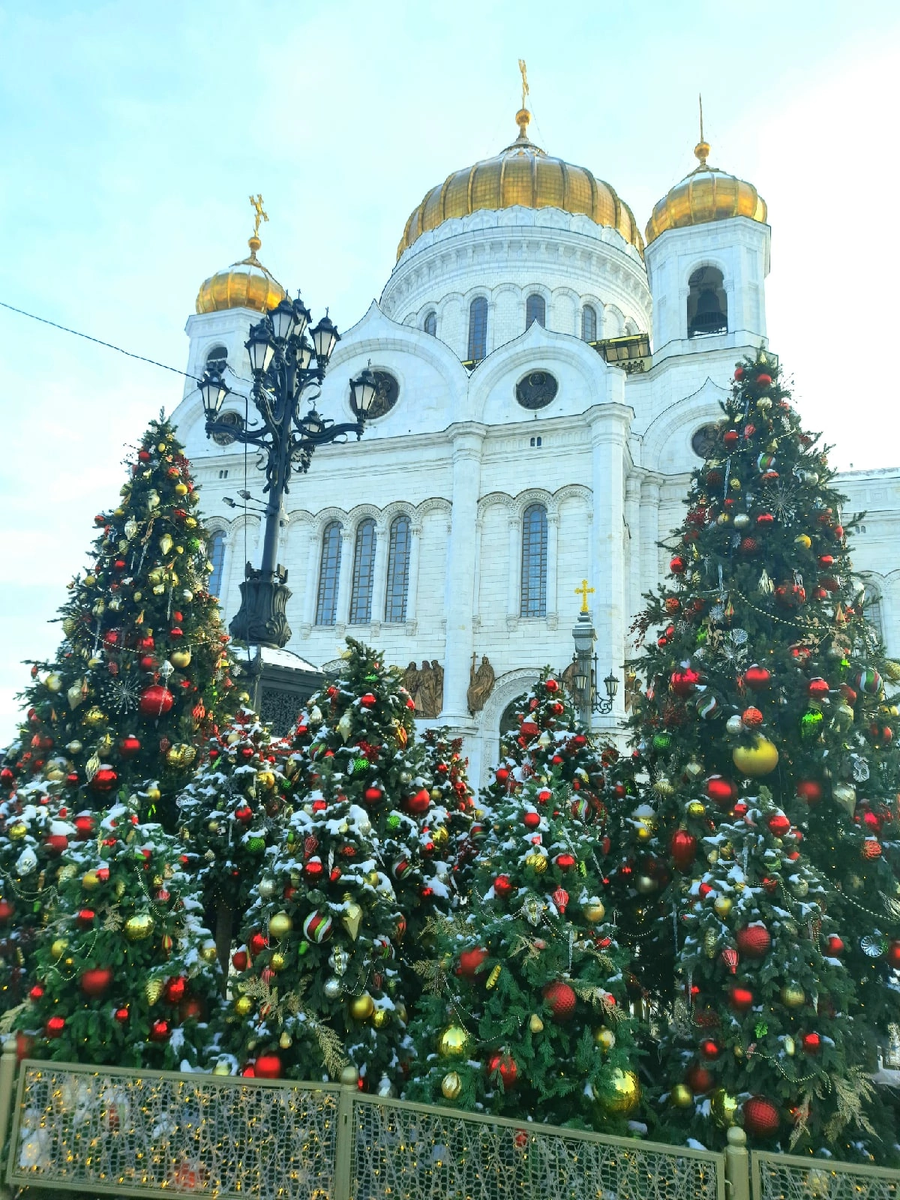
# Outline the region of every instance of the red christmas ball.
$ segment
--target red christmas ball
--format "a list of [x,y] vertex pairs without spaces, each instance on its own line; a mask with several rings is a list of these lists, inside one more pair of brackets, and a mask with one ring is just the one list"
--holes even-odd
[[706,1060],[713,1061],[718,1058],[721,1052],[721,1048],[718,1042],[711,1038],[707,1038],[700,1042],[699,1048],[701,1056]]
[[12,918],[15,912],[15,906],[10,902],[4,899],[0,901],[0,922],[4,923]]
[[523,822],[528,829],[536,829],[540,823],[541,818],[539,813],[532,811],[526,811],[523,816]]
[[495,773],[496,780],[501,783],[505,783],[509,777],[510,772],[505,768],[499,768]]
[[48,1019],[45,1026],[45,1034],[48,1039],[54,1039],[61,1036],[65,1028],[65,1018],[58,1016],[53,1016]]
[[737,444],[739,437],[738,431],[734,429],[728,429],[723,435],[723,440],[726,446],[732,447]]
[[744,680],[747,686],[756,691],[761,690],[769,685],[771,678],[771,674],[769,670],[756,664],[752,664],[744,673]]
[[267,1079],[275,1079],[280,1078],[283,1070],[281,1057],[274,1053],[267,1053],[258,1056],[254,1064],[256,1077]]
[[734,379],[738,381],[742,380],[744,376],[744,369],[740,366],[736,366],[734,373]]
[[575,1013],[576,1001],[576,994],[570,985],[561,981],[556,981],[546,986],[542,994],[550,1007],[553,1018],[560,1023],[570,1020]]
[[699,1064],[693,1064],[686,1074],[686,1081],[691,1090],[698,1094],[702,1094],[708,1091],[713,1087],[714,1081],[714,1077],[706,1068]]
[[365,801],[370,804],[375,804],[381,801],[384,794],[381,788],[373,786],[371,786],[365,789],[364,796]]
[[308,880],[315,880],[321,878],[325,868],[321,860],[317,858],[312,858],[304,864],[304,872]]
[[678,555],[676,555],[671,559],[669,564],[671,573],[679,575],[684,573],[687,565],[685,559]]
[[713,775],[708,778],[706,785],[706,793],[709,799],[718,807],[724,809],[729,807],[737,797],[737,789],[734,783],[719,775]]
[[377,702],[375,694],[367,693],[360,697],[360,703],[362,707],[370,708],[374,706]]
[[431,801],[429,790],[423,788],[407,800],[406,805],[409,811],[418,814],[424,813],[429,808]]
[[114,1018],[118,1023],[123,1024],[127,1022],[129,1018],[129,1010],[126,1006],[118,1009],[114,1013]]
[[683,872],[689,870],[695,859],[697,848],[697,839],[685,829],[678,829],[672,836],[670,843],[670,850],[673,861],[677,869]]
[[762,724],[764,719],[763,714],[758,708],[751,706],[744,710],[741,716],[743,724],[749,728],[755,728]]
[[672,674],[670,680],[671,690],[680,696],[685,697],[693,693],[700,681],[701,677],[699,672],[691,668],[684,668]]
[[777,1133],[780,1123],[779,1108],[770,1100],[761,1096],[753,1096],[744,1103],[743,1110],[743,1123],[745,1131],[752,1136],[760,1138],[771,1138]]
[[790,829],[791,823],[788,817],[782,812],[778,812],[769,817],[767,823],[770,830],[776,837],[783,837]]
[[91,837],[94,831],[94,818],[89,814],[80,814],[74,818],[74,824],[79,840],[86,840]]
[[66,835],[62,834],[50,834],[46,839],[45,844],[49,852],[53,854],[60,854],[68,848],[68,839]]
[[508,1053],[494,1053],[488,1061],[488,1069],[489,1075],[499,1074],[500,1080],[505,1091],[509,1091],[515,1087],[517,1081],[518,1069],[515,1061]]
[[232,963],[235,969],[240,972],[246,970],[249,960],[248,954],[246,950],[241,949],[236,951],[232,955]]
[[182,1022],[190,1020],[196,1020],[201,1021],[205,1019],[205,1010],[202,1002],[198,997],[188,996],[182,1002],[179,1007],[179,1017]]
[[[845,944],[841,938],[837,935],[833,934],[826,939],[825,948],[827,955],[834,957],[838,957],[844,953],[845,949]],[[896,943],[898,950],[898,963],[900,963],[900,943]]]
[[157,718],[166,714],[171,710],[174,704],[174,696],[167,688],[161,685],[152,685],[144,690],[140,697],[139,704],[139,712],[144,716]]
[[513,891],[513,885],[507,875],[501,875],[495,878],[493,886],[495,893],[498,897],[505,898]]
[[39,984],[35,984],[29,991],[29,999],[35,1002],[39,1001],[44,995],[44,988]]
[[545,687],[547,691],[554,693],[558,691],[559,685],[557,681],[553,678],[548,678],[545,682]]
[[821,800],[822,796],[822,786],[818,781],[812,780],[800,780],[796,786],[796,792],[797,796],[805,801],[809,806],[813,806]]
[[826,680],[820,677],[812,678],[808,683],[807,688],[809,696],[814,699],[819,700],[827,696],[830,689]]
[[734,985],[730,991],[730,1002],[733,1009],[738,1012],[744,1012],[751,1008],[754,1002],[754,997],[752,991],[745,987]]
[[756,378],[756,384],[759,388],[764,389],[769,388],[772,383],[772,377],[766,373],[759,373]]
[[93,924],[95,917],[95,911],[89,908],[85,908],[78,911],[76,918],[79,924],[83,927],[88,927]]
[[186,992],[187,984],[185,977],[181,976],[176,976],[168,980],[165,985],[163,994],[165,1002],[175,1005],[179,1004],[184,998]]
[[822,1040],[820,1035],[816,1032],[809,1032],[804,1035],[802,1039],[802,1048],[805,1053],[812,1055],[817,1055],[821,1049]]
[[256,957],[264,951],[268,945],[267,937],[262,932],[255,932],[251,937],[249,943],[249,950],[252,957]]
[[772,525],[774,522],[774,515],[768,512],[762,512],[757,517],[757,522],[758,526],[765,527]]
[[149,1035],[150,1040],[159,1042],[167,1040],[170,1035],[170,1028],[168,1020],[160,1019],[152,1023],[150,1028]]
[[253,811],[248,805],[244,804],[235,810],[234,815],[235,819],[241,823],[246,825],[252,822],[254,816]]
[[753,924],[738,930],[736,937],[737,946],[740,954],[749,959],[760,959],[767,954],[771,946],[771,935],[765,926],[761,924]]
[[562,870],[566,871],[572,869],[576,864],[576,860],[574,856],[567,852],[558,855],[555,859],[556,865]]
[[129,759],[141,751],[141,742],[135,735],[126,735],[121,741],[119,745],[119,751],[122,756]]
[[895,969],[900,969],[900,940],[893,940],[889,946],[886,955],[887,960],[890,966]]
[[108,968],[96,968],[83,972],[80,981],[80,987],[85,994],[92,997],[102,996],[108,989],[113,979],[113,971]]
[[755,538],[747,536],[741,539],[739,549],[741,553],[747,556],[755,554],[760,546],[758,542]]
[[116,786],[118,782],[118,773],[110,767],[101,767],[95,774],[91,782],[91,788],[98,792],[107,792],[113,790]]
[[456,970],[456,975],[469,979],[473,979],[480,972],[483,965],[488,956],[488,950],[481,948],[474,948],[460,952],[459,964]]

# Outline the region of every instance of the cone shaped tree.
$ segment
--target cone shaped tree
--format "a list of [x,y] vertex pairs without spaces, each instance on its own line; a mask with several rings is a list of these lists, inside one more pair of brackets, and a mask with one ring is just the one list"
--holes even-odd
[[[701,1083],[724,1087],[748,1133],[770,1145],[827,1145],[842,1154],[865,1126],[867,1094],[859,1073],[874,1064],[876,1045],[897,1016],[900,997],[897,884],[900,861],[896,802],[897,755],[892,738],[893,703],[882,680],[896,673],[866,621],[859,582],[852,574],[845,523],[825,455],[800,425],[774,359],[764,352],[740,365],[707,461],[693,475],[685,521],[674,536],[669,581],[652,596],[637,627],[644,640],[638,665],[646,687],[632,720],[649,780],[642,813],[635,815],[632,871],[656,878],[666,918],[647,929],[647,953],[671,956],[676,974],[659,991],[669,1004],[684,993],[695,1011],[720,1013],[725,1049],[706,1063]],[[667,1090],[690,1085],[681,1073],[684,1043],[674,1036],[662,1049],[668,1060]],[[674,1104],[699,1122],[697,1136],[710,1136],[698,1087],[675,1095]],[[740,925],[765,928],[772,945],[761,955],[739,939]],[[733,985],[753,996],[747,1000],[726,1000]],[[695,1051],[708,1030],[694,1020]],[[714,921],[708,909],[733,906]],[[819,1037],[796,1052],[808,1033]]]
[[133,460],[117,507],[94,518],[99,528],[88,571],[72,581],[70,598],[60,611],[64,638],[54,659],[33,665],[34,682],[25,690],[26,719],[15,742],[7,751],[0,781],[9,791],[18,779],[36,778],[64,782],[69,809],[101,809],[115,792],[142,794],[142,811],[174,821],[172,798],[193,772],[199,745],[217,720],[227,715],[228,663],[216,599],[206,591],[210,567],[204,551],[206,534],[195,512],[199,497],[191,478],[190,467],[169,423],[152,421]]
[[603,902],[603,856],[594,812],[570,784],[553,775],[547,783],[531,780],[497,803],[479,861],[469,911],[450,921],[437,922],[436,960],[424,971],[430,987],[411,1030],[417,1053],[407,1097],[435,1103],[453,1102],[465,1108],[481,1107],[510,1116],[534,1116],[553,1123],[573,1122],[610,1130],[625,1129],[625,1118],[637,1111],[640,1094],[629,1021],[625,1015],[624,956]]
[[16,1017],[15,1027],[34,1037],[33,1055],[58,1060],[170,1069],[203,1066],[210,1039],[209,1018],[219,1005],[219,974],[212,936],[202,923],[202,901],[197,884],[185,871],[178,845],[155,824],[141,824],[134,810],[119,804],[106,812],[67,824],[62,817],[56,824],[68,845],[60,852],[55,901],[47,923],[36,932],[33,979],[28,1002]]

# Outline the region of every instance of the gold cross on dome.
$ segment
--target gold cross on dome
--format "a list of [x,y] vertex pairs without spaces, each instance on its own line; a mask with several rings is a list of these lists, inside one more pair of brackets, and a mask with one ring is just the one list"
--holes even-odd
[[251,204],[255,211],[254,236],[258,238],[261,220],[268,222],[269,218],[263,208],[263,198],[260,193],[255,197],[251,194],[249,198]]
[[520,58],[518,64],[522,79],[522,108],[524,109],[526,105],[526,98],[530,92],[527,76],[527,68],[525,60]]
[[575,589],[575,594],[582,597],[581,613],[587,613],[588,611],[587,595],[595,593],[595,588],[588,586],[588,582],[585,578],[582,582],[581,587]]

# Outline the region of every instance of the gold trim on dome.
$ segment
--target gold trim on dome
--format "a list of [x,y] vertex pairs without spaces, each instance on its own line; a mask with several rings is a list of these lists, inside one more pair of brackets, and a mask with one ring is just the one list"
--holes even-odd
[[753,185],[706,164],[711,148],[703,137],[701,124],[701,139],[693,151],[700,165],[658,201],[647,224],[645,234],[648,245],[668,229],[685,227],[737,217],[746,217],[761,223],[767,222],[767,206]]
[[463,217],[482,210],[498,210],[518,206],[535,209],[551,207],[574,214],[586,215],[599,225],[615,229],[642,254],[645,245],[632,212],[610,185],[597,178],[587,169],[548,155],[528,139],[526,130],[532,116],[523,105],[515,117],[520,130],[517,139],[495,156],[453,173],[441,184],[431,189],[409,217],[397,250],[397,259],[422,235],[448,220]]
[[269,219],[263,208],[263,196],[260,194],[248,197],[255,213],[254,230],[248,241],[250,252],[248,257],[209,277],[200,287],[195,305],[196,313],[205,313],[242,307],[264,312],[278,305],[286,294],[286,290],[257,259],[257,252],[261,246],[259,234],[260,223]]

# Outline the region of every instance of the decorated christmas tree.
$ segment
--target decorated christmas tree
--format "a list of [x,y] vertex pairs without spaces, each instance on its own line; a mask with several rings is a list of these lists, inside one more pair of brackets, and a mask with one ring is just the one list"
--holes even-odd
[[209,740],[205,762],[176,800],[180,819],[180,834],[191,870],[200,880],[209,922],[215,931],[220,963],[227,973],[232,949],[232,935],[241,925],[246,909],[254,897],[266,851],[281,835],[281,826],[290,812],[284,797],[289,784],[282,770],[288,750],[287,743],[274,737],[251,710],[243,708]]
[[454,901],[458,901],[468,896],[472,865],[475,859],[482,826],[467,774],[468,761],[462,754],[462,739],[454,736],[447,726],[425,729],[423,739],[425,752],[424,773],[431,782],[431,798],[434,806],[445,813],[436,831],[436,844],[451,864]]
[[203,1066],[211,1035],[208,1020],[219,1003],[219,978],[214,941],[202,922],[202,901],[197,883],[185,872],[178,844],[155,824],[141,824],[137,813],[127,805],[116,805],[103,814],[82,814],[54,835],[67,843],[60,850],[53,905],[47,922],[36,931],[33,975],[28,1000],[15,1019],[15,1027],[34,1037],[32,1055],[66,1061],[173,1069]]
[[6,753],[0,781],[9,792],[20,779],[36,778],[63,783],[70,811],[103,808],[112,793],[140,793],[142,814],[174,819],[172,798],[195,769],[199,744],[228,711],[228,663],[216,599],[206,591],[210,567],[205,554],[206,534],[195,512],[199,500],[187,461],[168,421],[152,421],[134,458],[117,507],[94,518],[99,529],[88,570],[70,583],[71,596],[60,612],[64,637],[54,660],[32,664],[33,681],[23,694],[27,716],[17,739]]
[[685,521],[675,534],[669,581],[651,596],[637,627],[644,645],[638,666],[646,686],[632,721],[648,780],[643,809],[632,822],[638,851],[631,869],[655,881],[664,918],[647,929],[646,952],[673,962],[672,975],[660,981],[659,996],[670,1008],[682,994],[701,1019],[693,1022],[696,1042],[709,1038],[706,1013],[718,1012],[723,1051],[710,1056],[691,1098],[681,1069],[684,1021],[664,1046],[669,1100],[701,1126],[706,1120],[709,1088],[722,1092],[749,1133],[771,1145],[826,1145],[842,1156],[857,1152],[872,1110],[859,1072],[875,1065],[875,1049],[900,1011],[900,934],[897,760],[890,723],[896,710],[882,680],[897,674],[865,618],[860,582],[852,573],[845,522],[825,454],[799,424],[773,356],[762,353],[740,365],[706,462],[693,475]]
[[559,1123],[570,1122],[615,1131],[638,1109],[640,1093],[627,1008],[623,970],[626,957],[618,946],[604,901],[604,861],[597,812],[572,785],[554,773],[547,781],[531,779],[497,802],[479,862],[469,912],[437,923],[436,959],[421,966],[429,988],[411,1030],[417,1053],[407,1097]]
[[246,917],[243,946],[233,955],[232,1001],[224,1022],[222,1045],[229,1055],[220,1061],[231,1069],[258,1076],[339,1080],[342,1069],[352,1064],[358,1071],[361,1089],[389,1093],[397,1087],[409,1057],[405,1011],[398,992],[399,975],[396,955],[406,929],[391,879],[380,864],[380,848],[368,805],[353,802],[328,764],[322,766],[318,788],[311,792],[283,825],[281,838],[266,850],[255,900]]

